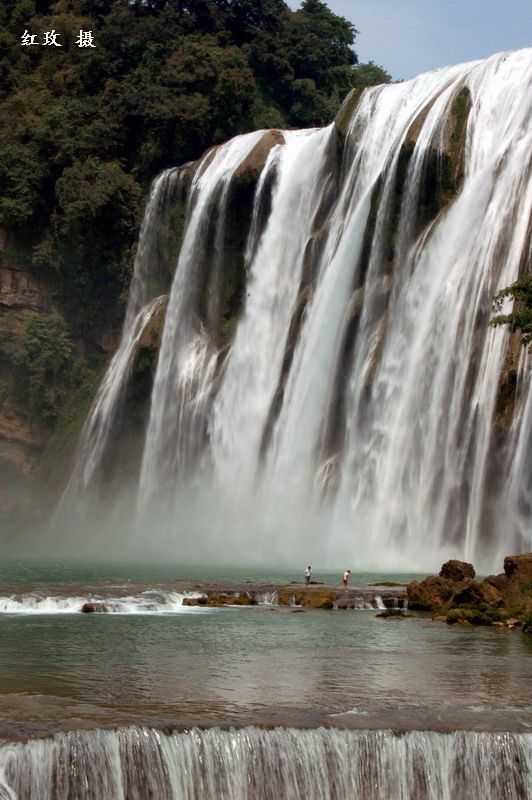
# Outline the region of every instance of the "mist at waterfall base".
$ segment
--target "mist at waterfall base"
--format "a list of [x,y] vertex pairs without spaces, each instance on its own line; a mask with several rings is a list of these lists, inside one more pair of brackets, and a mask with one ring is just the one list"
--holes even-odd
[[[448,557],[466,558],[482,572],[500,571],[504,555],[532,549],[531,358],[523,347],[515,372],[516,400],[510,422],[496,426],[501,378],[512,347],[507,330],[490,328],[493,295],[530,267],[532,49],[429,72],[405,83],[374,88],[363,93],[348,123],[342,149],[337,127],[278,133],[248,204],[248,222],[235,217],[235,195],[239,169],[261,144],[265,130],[241,136],[209,152],[197,166],[166,171],[154,183],[142,227],[122,341],[103,382],[82,435],[75,464],[55,521],[55,534],[64,557],[116,558],[256,566],[318,564],[323,569],[435,570]],[[139,338],[161,308],[167,309],[141,449],[134,458],[117,455],[125,397]],[[229,345],[219,336],[230,257],[228,239],[244,227],[245,282]],[[167,235],[166,215],[182,191],[187,191],[186,224],[176,265],[161,265],[161,235]],[[463,151],[453,190],[446,186],[445,163],[457,132],[457,102],[465,101]],[[160,273],[174,273],[169,297],[161,296]]]

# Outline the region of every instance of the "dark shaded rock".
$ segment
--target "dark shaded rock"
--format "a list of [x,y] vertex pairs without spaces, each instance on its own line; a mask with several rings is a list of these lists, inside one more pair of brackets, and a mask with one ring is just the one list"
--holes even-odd
[[389,608],[377,614],[376,617],[380,618],[389,619],[404,619],[413,617],[413,615],[407,614],[402,611],[403,610],[393,608]]
[[454,605],[468,604],[475,605],[484,601],[483,594],[481,588],[477,582],[473,580],[469,580],[466,584],[462,586],[452,595],[451,602]]
[[107,613],[107,608],[105,604],[100,602],[87,602],[82,606],[81,611],[83,613]]
[[526,553],[521,555],[509,556],[504,559],[504,571],[509,580],[513,583],[521,584],[522,583],[527,583],[532,581],[532,553]]
[[459,582],[469,578],[474,578],[476,573],[472,564],[457,560],[450,560],[443,564],[439,574],[442,577],[452,581]]
[[192,606],[197,606],[220,607],[226,605],[249,606],[257,605],[257,601],[254,597],[238,594],[213,593],[196,598],[183,598],[183,605]]

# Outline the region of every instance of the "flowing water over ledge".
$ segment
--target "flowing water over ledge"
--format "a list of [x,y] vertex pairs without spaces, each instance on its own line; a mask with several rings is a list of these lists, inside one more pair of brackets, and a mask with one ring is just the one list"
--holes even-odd
[[[397,621],[378,619],[375,610],[303,610],[268,605],[207,609],[182,606],[183,592],[167,592],[172,575],[200,585],[216,578],[209,570],[181,573],[171,567],[1,565],[0,572],[0,799],[5,800],[98,800],[188,798],[243,800],[347,799],[528,800],[532,795],[532,712],[529,689],[532,676],[532,643],[518,632],[498,629],[452,628],[423,616]],[[80,614],[78,603],[96,591],[116,601],[115,614]],[[383,579],[387,576],[352,573],[353,589]],[[289,575],[247,575],[254,581],[288,580]],[[389,579],[404,582],[413,576],[392,575]],[[226,573],[222,580],[245,576]],[[340,576],[321,576],[332,582]]]
[[250,727],[239,730],[192,730],[177,734],[138,728],[59,735],[50,740],[0,747],[0,794],[1,798],[75,800],[143,800],[148,797],[164,800],[316,800],[415,800],[471,800],[527,800],[532,768],[532,734],[523,735],[456,732],[452,735],[418,733],[397,735],[389,731],[359,731],[275,729],[268,731]]

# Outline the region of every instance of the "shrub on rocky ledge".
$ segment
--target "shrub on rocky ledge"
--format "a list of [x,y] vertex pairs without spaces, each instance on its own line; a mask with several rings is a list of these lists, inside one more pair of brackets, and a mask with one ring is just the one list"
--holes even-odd
[[[532,633],[532,552],[515,556],[507,556],[504,561],[504,573],[488,576],[482,581],[474,581],[475,571],[471,564],[454,560],[448,561],[442,567],[439,576],[429,576],[420,582],[412,581],[407,588],[408,605],[410,609],[430,611],[446,618],[449,623],[455,623],[477,625],[498,625],[505,624],[511,627],[522,625],[525,633]],[[510,620],[515,620],[514,625],[509,625]]]

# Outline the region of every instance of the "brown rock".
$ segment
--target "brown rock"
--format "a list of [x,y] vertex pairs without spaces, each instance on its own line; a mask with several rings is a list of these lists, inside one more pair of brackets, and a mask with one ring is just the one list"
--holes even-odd
[[107,609],[104,603],[98,602],[87,602],[82,606],[81,611],[83,613],[106,613]]
[[34,273],[17,265],[9,265],[0,263],[0,307],[7,310],[31,312],[49,312],[55,308],[52,302],[52,284],[46,282],[39,273]]
[[270,151],[275,145],[284,144],[285,140],[281,132],[276,130],[269,130],[263,136],[236,170],[234,176],[237,181],[248,181],[253,182],[257,181],[263,169]]
[[483,593],[478,583],[474,580],[470,580],[464,585],[459,588],[453,595],[451,599],[452,605],[471,604],[477,604],[484,601]]
[[518,584],[532,582],[532,552],[514,556],[509,556],[504,559],[504,570],[506,575],[511,582]]
[[442,577],[452,581],[459,582],[469,578],[474,578],[476,573],[471,563],[456,560],[450,560],[443,564],[439,574]]
[[507,576],[503,574],[495,576],[489,576],[482,582],[481,587],[482,594],[485,602],[492,606],[501,607],[505,605],[506,599],[506,594],[508,590],[509,584]]
[[453,582],[443,577],[434,576],[430,576],[419,582],[413,581],[408,585],[407,590],[408,608],[415,610],[431,610],[434,608],[442,608],[447,602],[453,593],[455,587]]
[[495,587],[502,595],[506,592],[509,587],[509,580],[506,574],[502,573],[496,575],[490,575],[485,578],[483,582],[485,585],[489,585]]
[[443,615],[437,615],[432,617],[433,621],[442,622],[447,622],[447,617]]

